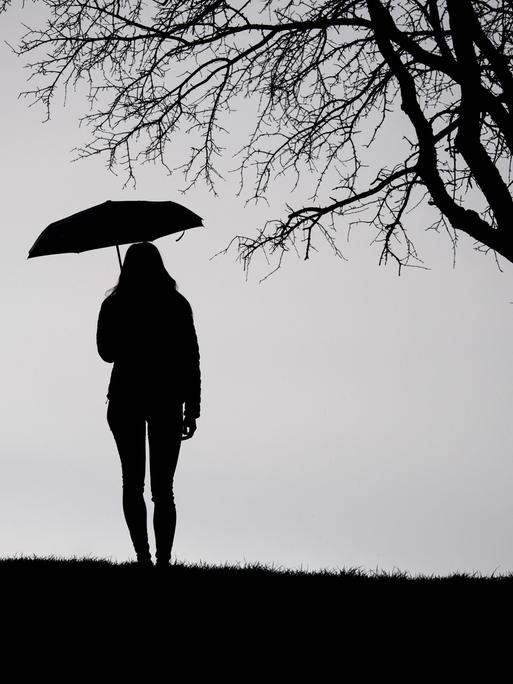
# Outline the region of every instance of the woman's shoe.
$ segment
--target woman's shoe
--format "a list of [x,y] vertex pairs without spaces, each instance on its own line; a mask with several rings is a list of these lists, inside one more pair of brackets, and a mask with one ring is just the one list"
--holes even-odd
[[151,555],[137,555],[137,565],[141,567],[153,567],[153,561],[152,563]]

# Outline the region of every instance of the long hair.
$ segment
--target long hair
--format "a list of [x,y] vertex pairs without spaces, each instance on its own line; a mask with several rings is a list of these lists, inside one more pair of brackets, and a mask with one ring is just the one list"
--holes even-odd
[[176,280],[167,272],[158,248],[152,242],[141,242],[130,245],[126,253],[117,284],[105,293],[109,296],[116,295],[122,299],[132,299],[146,298],[157,299],[163,296],[176,294],[178,290]]

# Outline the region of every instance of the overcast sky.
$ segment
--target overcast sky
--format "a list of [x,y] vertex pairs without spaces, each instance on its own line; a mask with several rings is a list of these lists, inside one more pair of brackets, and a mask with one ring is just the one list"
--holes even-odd
[[[201,354],[202,412],[194,438],[183,443],[174,483],[178,517],[173,558],[188,562],[257,562],[308,569],[353,567],[444,574],[457,571],[513,571],[513,470],[511,420],[513,392],[513,296],[512,265],[474,252],[472,242],[461,236],[455,269],[448,237],[422,231],[422,213],[411,218],[411,233],[429,270],[378,267],[379,246],[368,246],[373,236],[365,225],[355,229],[348,244],[342,222],[338,243],[348,261],[339,260],[325,244],[306,262],[290,253],[277,273],[258,284],[270,269],[263,259],[255,260],[247,280],[234,252],[211,259],[236,233],[254,234],[266,219],[278,215],[289,185],[275,185],[272,207],[247,207],[235,196],[236,180],[223,183],[216,198],[202,184],[181,196],[182,179],[153,166],[139,170],[137,190],[123,189],[123,179],[107,172],[103,158],[72,163],[72,148],[88,136],[76,123],[84,103],[78,98],[43,125],[43,111],[16,98],[26,83],[22,65],[4,44],[0,48],[3,118],[0,130],[2,206],[2,248],[0,252],[0,293],[2,325],[0,416],[0,555],[97,556],[121,562],[135,558],[121,508],[121,466],[106,419],[106,394],[111,368],[97,354],[95,339],[98,312],[106,290],[114,285],[120,272],[115,248],[26,260],[29,248],[48,223],[107,199],[175,200],[203,216],[206,228],[190,230],[178,244],[173,236],[156,240],[166,266],[193,307]],[[0,23],[5,39],[17,35],[16,16],[7,14]],[[180,140],[171,151],[179,159],[188,140]],[[147,481],[148,518],[152,549],[151,503]]]

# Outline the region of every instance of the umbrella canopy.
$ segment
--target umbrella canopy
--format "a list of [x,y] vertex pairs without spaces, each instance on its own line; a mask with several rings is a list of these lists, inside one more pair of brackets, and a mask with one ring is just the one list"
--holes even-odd
[[84,210],[50,224],[39,236],[29,251],[28,258],[47,255],[73,252],[78,253],[89,250],[143,241],[151,241],[163,236],[203,225],[201,217],[180,204],[169,201],[108,201]]

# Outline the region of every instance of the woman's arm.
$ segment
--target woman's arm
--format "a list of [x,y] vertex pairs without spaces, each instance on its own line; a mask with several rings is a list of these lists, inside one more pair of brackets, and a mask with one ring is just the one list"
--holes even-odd
[[117,327],[111,300],[107,298],[102,303],[100,310],[98,319],[96,339],[98,352],[101,358],[108,363],[114,362],[116,357],[117,337]]
[[198,341],[191,311],[187,313],[185,324],[185,350],[187,357],[187,363],[186,392],[184,406],[184,420],[191,419],[195,419],[200,416],[201,388],[200,358]]

